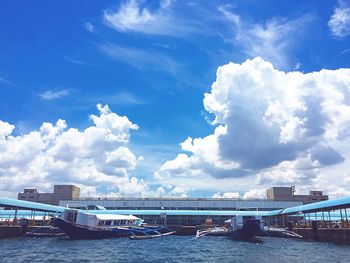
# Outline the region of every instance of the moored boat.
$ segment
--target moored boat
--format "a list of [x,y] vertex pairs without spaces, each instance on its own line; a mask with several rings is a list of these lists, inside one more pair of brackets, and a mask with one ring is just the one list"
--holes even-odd
[[293,238],[300,239],[304,237],[294,232],[283,228],[279,228],[275,227],[265,226],[264,229],[268,236],[275,237]]
[[206,229],[202,229],[197,231],[196,238],[200,238],[206,236],[224,236],[232,239],[244,241],[254,241],[256,237],[260,230],[260,221],[258,220],[253,219],[249,219],[244,222],[242,226],[239,226],[235,224],[233,224],[231,220],[228,220],[227,223],[231,222],[229,227],[215,227]]
[[144,236],[149,236],[153,235],[162,236],[166,234],[165,228],[161,226],[157,228],[145,226],[142,226],[143,220],[133,215],[105,214],[94,214],[83,211],[70,209],[63,212],[59,218],[55,218],[51,221],[51,225],[58,228],[68,235],[69,238],[74,239],[97,239],[117,237]]
[[228,235],[226,234],[230,231],[229,229],[225,227],[221,227],[215,226],[216,227],[201,229],[199,229],[196,234],[196,238],[200,238],[206,236],[223,236]]

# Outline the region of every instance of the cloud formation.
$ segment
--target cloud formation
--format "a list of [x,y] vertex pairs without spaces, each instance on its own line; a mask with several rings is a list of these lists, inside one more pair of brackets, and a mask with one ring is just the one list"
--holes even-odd
[[89,22],[87,22],[84,24],[84,28],[88,31],[92,33],[95,31],[95,28],[93,24]]
[[[270,61],[276,66],[280,68],[288,68],[289,62],[289,55],[291,52],[297,45],[296,41],[302,37],[302,32],[299,28],[305,28],[312,22],[313,18],[310,14],[306,14],[300,17],[293,19],[288,19],[279,17],[275,17],[263,23],[249,23],[243,19],[240,15],[233,12],[230,5],[219,6],[218,9],[231,24],[234,36],[233,38],[228,40],[232,44],[239,47],[245,54],[252,58],[258,56]],[[289,37],[293,34],[293,38]]]
[[330,18],[328,25],[330,30],[333,35],[339,38],[347,37],[350,33],[350,7],[343,1],[339,1],[338,5],[334,10],[334,12]]
[[39,95],[42,100],[46,100],[46,101],[58,99],[69,95],[69,90],[65,89],[65,90],[54,91],[52,90],[48,90],[40,94]]
[[102,44],[99,47],[104,53],[108,56],[119,61],[129,64],[129,65],[138,69],[148,69],[168,72],[172,74],[176,74],[179,71],[180,65],[179,63],[167,56],[162,53],[150,50],[144,50],[125,47],[120,46],[108,43]]
[[44,122],[39,129],[23,135],[12,135],[15,126],[0,120],[0,191],[18,191],[26,187],[37,187],[42,190],[47,190],[55,183],[73,183],[82,186],[92,192],[96,192],[96,186],[105,188],[112,192],[127,193],[136,193],[145,191],[149,188],[144,181],[131,176],[129,172],[134,170],[140,157],[136,157],[128,147],[130,136],[130,131],[138,128],[138,126],[129,121],[127,117],[118,115],[110,110],[108,106],[97,105],[100,115],[89,115],[93,125],[81,131],[74,128],[68,128],[66,122],[60,119],[54,124]]
[[349,157],[339,148],[339,144],[350,144],[350,69],[326,70],[304,74],[300,72],[285,72],[275,69],[272,64],[258,57],[252,60],[248,60],[241,64],[230,63],[218,68],[216,81],[212,85],[211,92],[204,95],[204,108],[215,117],[212,124],[216,126],[214,133],[202,138],[189,138],[180,144],[184,153],[180,153],[175,159],[165,162],[155,174],[157,178],[200,178],[209,176],[216,178],[240,178],[250,175],[255,175],[257,184],[300,184],[311,183],[319,176],[322,168],[341,164]]
[[153,11],[142,5],[142,2],[134,0],[129,0],[122,3],[116,11],[108,10],[104,12],[104,20],[109,26],[118,31],[125,32],[131,31],[132,32],[138,32],[146,34],[163,35],[179,36],[195,30],[194,26],[189,24],[184,24],[184,21],[176,19],[172,16],[171,8],[173,4],[171,0],[164,0],[160,1],[159,8]]

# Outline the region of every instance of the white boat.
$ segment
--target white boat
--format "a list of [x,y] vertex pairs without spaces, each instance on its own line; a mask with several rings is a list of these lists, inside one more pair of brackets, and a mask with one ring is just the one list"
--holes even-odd
[[300,239],[304,237],[292,231],[282,228],[273,227],[269,226],[265,226],[264,229],[266,233],[270,236],[275,237],[295,238]]
[[142,225],[143,220],[133,215],[124,215],[109,213],[96,214],[74,209],[67,209],[62,213],[60,217],[52,220],[51,225],[57,227],[67,234],[71,239],[96,239],[116,237],[145,236],[153,236],[151,235],[161,236],[172,231],[163,226],[159,226],[151,227]]
[[213,227],[211,228],[199,229],[196,234],[196,237],[197,239],[205,236],[223,236],[227,234],[230,230],[228,228],[224,227]]

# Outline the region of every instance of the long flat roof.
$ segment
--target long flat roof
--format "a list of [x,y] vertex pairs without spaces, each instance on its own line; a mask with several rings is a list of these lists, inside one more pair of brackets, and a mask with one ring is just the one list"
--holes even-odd
[[319,202],[310,204],[293,207],[287,208],[283,210],[281,214],[292,214],[302,212],[313,212],[325,210],[338,209],[342,207],[343,208],[350,208],[350,196],[346,197],[343,197],[335,199],[324,201]]
[[151,215],[155,215],[162,216],[160,215],[175,216],[272,216],[277,215],[283,210],[263,211],[239,211],[233,210],[229,211],[213,210],[89,210],[88,213],[99,214],[111,214],[115,213],[116,214],[129,215],[131,214],[140,216]]
[[[165,213],[168,215],[216,215],[231,216],[235,215],[250,216],[276,216],[280,214],[293,214],[307,212],[315,212],[325,210],[332,210],[342,208],[350,208],[350,196],[310,204],[287,208],[282,210],[262,211],[241,211],[231,210],[227,211],[217,210],[164,210],[160,209],[154,210],[132,210],[128,209],[118,210],[91,210],[88,212],[104,214],[110,213],[130,214],[143,215],[160,215]],[[44,204],[7,198],[0,198],[0,207],[23,209],[50,212],[63,212],[66,208],[64,207]]]
[[63,207],[45,204],[19,200],[15,199],[7,198],[0,198],[0,207],[12,208],[23,209],[34,210],[38,211],[51,212],[62,212],[66,209]]

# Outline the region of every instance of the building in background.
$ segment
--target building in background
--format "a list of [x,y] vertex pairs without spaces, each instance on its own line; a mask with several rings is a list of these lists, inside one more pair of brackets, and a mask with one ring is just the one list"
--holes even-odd
[[308,204],[322,201],[329,200],[328,195],[324,195],[322,191],[311,191],[310,190],[309,195],[294,195],[295,189],[294,185],[290,187],[272,187],[268,189],[267,190],[267,199],[273,201],[296,201],[301,202],[304,204]]
[[[73,208],[90,210],[95,209],[124,210],[131,214],[142,217],[148,224],[165,224],[189,226],[205,224],[208,220],[214,224],[223,224],[225,220],[229,220],[231,216],[219,214],[225,211],[269,211],[299,206],[305,204],[326,200],[328,200],[328,195],[323,195],[322,191],[311,191],[309,195],[294,195],[294,187],[274,187],[267,189],[267,194],[266,199],[219,198],[193,198],[153,197],[149,198],[141,197],[114,197],[110,198],[106,197],[90,197],[84,198],[80,197],[80,189],[73,185],[54,185],[54,193],[40,193],[35,189],[25,189],[23,193],[18,193],[18,199],[56,205]],[[169,215],[165,212],[171,210],[178,210],[178,215]],[[209,212],[211,216],[206,215],[205,211]],[[152,211],[158,211],[155,215]],[[216,210],[219,213],[215,214]],[[160,214],[158,212],[163,210]]]
[[80,188],[74,185],[54,185],[54,189],[53,193],[40,193],[37,189],[33,188],[28,188],[23,190],[25,191],[18,193],[18,200],[23,200],[28,201],[48,204],[55,205],[59,205],[60,200],[78,200],[80,197]]

